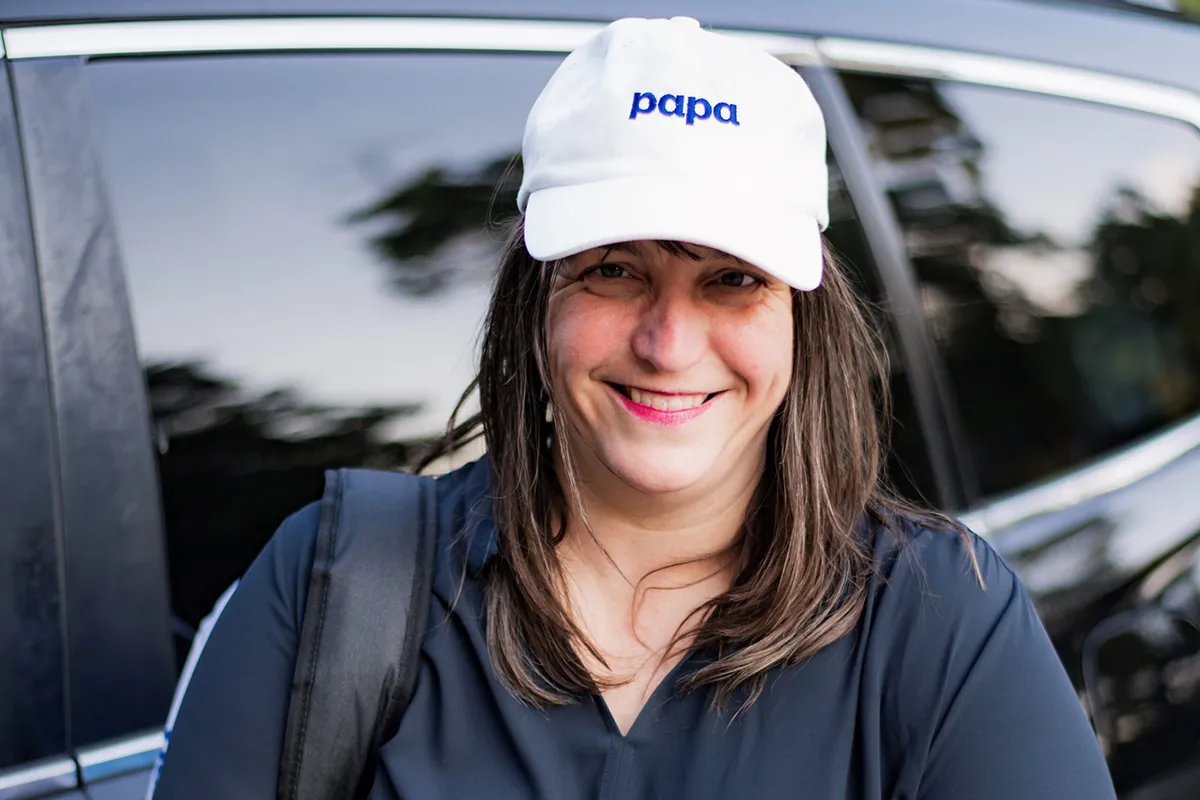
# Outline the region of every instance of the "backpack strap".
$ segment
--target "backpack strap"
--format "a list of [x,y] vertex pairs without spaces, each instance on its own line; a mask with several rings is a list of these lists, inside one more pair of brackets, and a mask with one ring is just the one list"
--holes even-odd
[[435,480],[396,472],[344,469],[326,472],[326,482],[280,762],[277,800],[336,800],[366,796],[372,786],[378,749],[394,735],[413,692],[428,615],[437,527]]

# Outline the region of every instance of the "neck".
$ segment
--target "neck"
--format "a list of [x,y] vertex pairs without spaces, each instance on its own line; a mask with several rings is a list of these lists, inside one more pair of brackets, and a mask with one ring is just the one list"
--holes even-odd
[[[711,597],[727,589],[733,578],[736,559],[735,548],[762,472],[762,463],[751,463],[708,484],[673,493],[649,495],[630,486],[593,459],[575,464],[578,491],[584,514],[572,513],[562,545],[562,554],[574,573],[583,570],[635,587],[645,582],[651,587],[678,588],[704,581]],[[560,464],[560,474],[565,494],[570,495],[569,485]]]
[[[582,652],[583,660],[596,675],[629,679],[651,662],[666,670],[675,656],[668,647],[678,634],[687,642],[691,630],[702,621],[694,612],[730,588],[738,570],[738,540],[762,470],[761,462],[723,476],[710,485],[666,496],[638,492],[595,461],[576,465],[577,486],[587,525],[579,513],[572,514],[558,552],[566,583],[566,599],[579,625],[602,655],[601,662]],[[560,463],[559,478],[569,498],[570,490]]]

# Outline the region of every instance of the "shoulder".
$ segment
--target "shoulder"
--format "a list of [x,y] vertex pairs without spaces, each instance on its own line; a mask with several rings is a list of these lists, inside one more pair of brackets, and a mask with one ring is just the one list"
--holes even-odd
[[870,532],[874,553],[874,569],[858,634],[864,670],[863,677],[896,724],[905,730],[924,730],[923,736],[932,735],[956,687],[965,681],[1006,614],[1025,597],[1019,580],[987,542],[963,528],[939,529],[908,518],[894,517],[885,522],[876,520]]
[[[252,569],[263,572],[280,595],[289,600],[288,604],[297,614],[303,611],[321,522],[323,503],[318,501],[306,505],[290,515],[282,522],[261,553]],[[441,530],[452,530],[463,527],[468,519],[483,505],[480,501],[489,497],[490,473],[486,456],[437,477],[422,478],[437,487],[437,503]]]
[[[988,542],[964,528],[941,529],[903,518],[891,520],[892,525],[880,524],[873,530],[875,566],[859,631],[861,646],[870,666],[884,690],[905,696],[909,702],[924,704],[944,689],[937,684],[964,680],[981,654],[998,635],[1009,640],[1006,646],[1023,646],[1014,638],[1040,635],[1036,613],[1020,580]],[[1019,620],[1017,627],[1005,622]]]
[[[306,574],[311,567],[317,534],[320,527],[323,503],[316,501],[304,506],[284,519],[259,558],[268,558],[278,566],[291,565],[302,568]],[[450,517],[467,512],[479,504],[480,499],[489,497],[490,476],[487,459],[483,457],[444,474],[421,479],[436,485],[439,511],[442,516]],[[385,482],[381,486],[391,486]]]
[[263,552],[271,554],[274,559],[284,561],[303,561],[307,556],[307,561],[311,562],[314,543],[319,525],[321,504],[319,501],[308,504],[286,517],[276,530]]
[[432,478],[437,487],[439,507],[448,510],[470,510],[484,499],[490,499],[491,475],[490,460],[486,455],[478,459],[465,464],[455,469]]
[[434,587],[452,597],[459,592],[453,586],[461,576],[463,566],[467,567],[469,575],[477,575],[496,551],[491,466],[487,455],[436,478],[439,539]]
[[284,519],[241,581],[234,599],[234,606],[240,606],[248,594],[255,594],[259,601],[266,599],[294,630],[299,628],[304,610],[320,521],[321,502],[313,502],[301,508]]
[[1000,648],[1039,653],[1049,645],[1032,604],[1019,578],[985,540],[963,528],[937,529],[909,519],[893,519],[891,525],[879,524],[873,531],[875,567],[859,633],[867,679],[877,687],[886,708],[899,712],[898,718],[930,730],[936,729],[954,694],[975,672],[986,667],[985,653]]
[[883,747],[892,763],[927,795],[941,797],[1113,797],[1101,754],[1076,692],[1022,582],[987,541],[967,531],[932,529],[910,519],[888,528],[873,530],[878,570],[868,597],[860,639],[863,689],[886,735]]
[[897,617],[934,614],[941,619],[955,618],[983,623],[1009,605],[1015,593],[1025,592],[1019,579],[998,553],[982,538],[962,526],[948,524],[944,528],[931,526],[909,518],[893,516],[886,521],[874,520],[871,533],[875,569],[871,597],[876,610]]

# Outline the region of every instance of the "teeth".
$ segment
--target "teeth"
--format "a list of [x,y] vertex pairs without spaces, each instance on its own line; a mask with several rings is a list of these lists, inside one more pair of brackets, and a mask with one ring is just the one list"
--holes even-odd
[[654,408],[661,411],[677,411],[694,408],[704,404],[706,394],[682,395],[666,395],[645,391],[630,387],[628,391],[633,402]]

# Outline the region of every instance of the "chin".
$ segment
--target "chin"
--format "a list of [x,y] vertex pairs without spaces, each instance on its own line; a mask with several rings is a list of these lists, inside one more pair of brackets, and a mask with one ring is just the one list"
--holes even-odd
[[605,454],[603,460],[610,471],[631,487],[646,494],[666,494],[680,492],[702,485],[713,470],[713,463],[708,453],[698,453],[689,448],[684,451],[664,452],[664,448],[654,448],[647,451],[639,451]]

